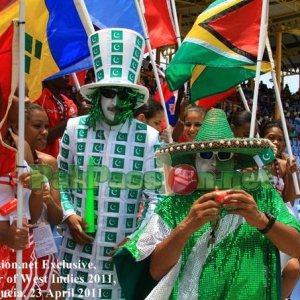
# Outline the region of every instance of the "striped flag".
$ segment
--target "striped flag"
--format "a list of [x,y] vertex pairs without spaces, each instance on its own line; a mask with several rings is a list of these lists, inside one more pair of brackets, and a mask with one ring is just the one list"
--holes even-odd
[[[166,78],[171,89],[175,90],[181,87],[186,81],[191,80],[191,100],[194,101],[224,92],[244,81],[255,76],[262,4],[262,0],[229,0],[225,1],[219,0],[214,2],[202,13],[198,17],[195,23],[172,60],[166,71]],[[265,61],[262,65],[262,72],[270,71],[270,64]]]

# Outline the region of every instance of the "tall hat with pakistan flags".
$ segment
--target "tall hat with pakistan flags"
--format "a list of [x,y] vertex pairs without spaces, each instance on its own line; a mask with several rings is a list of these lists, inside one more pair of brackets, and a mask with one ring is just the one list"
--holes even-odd
[[252,157],[261,164],[266,164],[275,159],[276,147],[270,140],[261,138],[235,138],[233,133],[227,120],[226,115],[222,109],[213,109],[209,110],[199,131],[194,141],[192,142],[169,144],[159,149],[156,153],[161,162],[170,164],[174,166],[183,163],[190,162],[193,158],[193,154],[204,152],[227,152],[239,154],[239,161],[246,160],[249,164],[249,156],[254,164]]
[[113,86],[129,88],[138,93],[136,108],[142,105],[148,100],[149,94],[148,89],[145,87],[137,84],[138,77],[141,67],[145,45],[143,37],[138,33],[132,30],[120,28],[111,28],[109,29],[103,29],[90,35],[88,41],[95,73],[96,82],[81,87],[80,91],[83,96],[90,100],[91,96],[96,89],[100,87],[109,87]]

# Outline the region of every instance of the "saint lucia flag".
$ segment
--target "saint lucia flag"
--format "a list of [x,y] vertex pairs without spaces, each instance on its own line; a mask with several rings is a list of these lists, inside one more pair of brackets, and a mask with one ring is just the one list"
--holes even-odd
[[[73,0],[42,0],[38,1],[32,0],[26,0],[25,3],[25,33],[25,62],[26,82],[28,86],[31,100],[37,99],[41,92],[43,80],[55,74],[58,76],[71,73],[81,69],[90,67],[92,63],[88,60],[90,55],[87,43],[87,36],[76,9]],[[11,24],[12,19],[18,19],[19,15],[19,0],[1,0],[0,9],[0,34]],[[79,63],[84,62],[84,64]]]
[[56,0],[40,0],[42,1],[26,0],[26,24],[25,29],[26,33],[25,40],[25,63],[26,81],[28,85],[30,93],[30,97],[33,101],[40,95],[42,86],[41,81],[81,61],[90,56],[87,41],[87,35],[74,5],[73,0],[66,0],[62,1]]
[[[250,78],[255,77],[262,5],[262,0],[219,0],[214,2],[202,13],[198,17],[195,23],[172,60],[166,71],[166,78],[171,89],[175,90],[183,86],[186,81],[191,80],[191,100],[193,101],[223,92]],[[262,63],[262,72],[266,72],[270,70],[270,65],[267,63]]]

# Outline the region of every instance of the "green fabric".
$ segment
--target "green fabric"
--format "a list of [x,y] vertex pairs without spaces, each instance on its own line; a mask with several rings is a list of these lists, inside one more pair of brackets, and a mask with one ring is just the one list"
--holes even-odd
[[[157,283],[155,280],[153,280],[149,272],[150,258],[137,262],[130,254],[130,253],[126,247],[120,249],[117,253],[114,258],[114,263],[116,266],[117,274],[120,284],[123,288],[122,289],[126,300],[130,300],[143,299],[147,296]],[[127,271],[130,270],[130,272]]]
[[226,139],[230,139],[234,138],[234,135],[229,124],[227,120],[226,115],[223,110],[217,109],[212,109],[207,113],[202,125],[201,124],[201,129],[197,134],[195,138],[195,141],[199,142],[204,141],[217,140]]
[[[241,67],[225,67],[207,66],[190,86],[191,100],[193,102],[203,98],[224,92],[247,80],[255,77],[255,70],[253,70]],[[214,57],[219,55],[203,47],[189,43],[185,43],[181,47],[187,48],[182,55],[178,56],[175,56],[166,70],[166,79],[171,90],[176,90],[182,87],[186,81],[188,81],[192,76],[196,66],[195,62],[193,63],[180,63],[180,59],[183,59],[183,55],[187,55],[185,52],[193,53],[194,49],[199,47],[203,50],[212,52]],[[221,56],[216,58],[216,64],[221,59],[226,61],[228,60]],[[209,54],[209,59],[213,59],[213,57]],[[207,55],[207,53],[200,55]]]
[[109,87],[119,91],[124,90],[128,90],[128,98],[124,99],[118,99],[116,104],[116,108],[121,112],[115,114],[115,119],[112,121],[108,120],[104,115],[101,106],[101,97],[102,99],[101,91],[101,87],[96,90],[90,98],[92,104],[92,108],[90,112],[88,117],[88,121],[89,127],[95,127],[97,121],[102,120],[107,124],[112,126],[122,124],[128,119],[133,119],[133,110],[136,105],[137,99],[137,93],[131,89],[123,87],[117,87],[113,86]]
[[[219,244],[215,245],[204,264],[201,275],[199,279],[199,299],[211,300],[209,299],[230,300],[241,299],[245,300],[254,299],[268,299],[272,300],[277,299],[281,299],[281,294],[280,285],[281,285],[279,256],[278,251],[268,238],[260,233],[257,229],[244,222],[233,232],[227,235]],[[300,232],[300,224],[289,212],[276,190],[267,184],[254,191],[248,191],[257,201],[258,208],[263,212],[268,211],[274,215],[278,221],[295,228]],[[156,210],[156,213],[160,216],[167,226],[173,229],[177,226],[188,213],[193,203],[202,193],[196,192],[191,195],[185,196],[171,196],[164,199]],[[174,286],[170,299],[178,299],[179,286],[183,275],[185,266],[192,249],[205,232],[212,228],[207,224],[192,235],[183,249],[181,259],[182,259],[181,270]],[[138,257],[137,251],[139,251],[137,245],[138,235],[137,240],[128,243],[125,247],[131,254],[131,260],[133,256]]]

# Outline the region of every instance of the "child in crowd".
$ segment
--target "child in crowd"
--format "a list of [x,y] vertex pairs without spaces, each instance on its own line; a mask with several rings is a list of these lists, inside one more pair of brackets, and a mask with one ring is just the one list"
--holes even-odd
[[[11,126],[14,121],[8,115],[7,119],[0,119],[1,133],[3,140],[1,144],[1,158],[0,197],[0,261],[1,265],[0,272],[0,284],[1,298],[12,299],[16,299],[16,250],[22,250],[22,273],[26,280],[22,280],[22,299],[29,299],[33,294],[37,285],[35,281],[37,274],[37,270],[35,252],[35,245],[33,240],[32,227],[41,215],[42,207],[42,190],[30,190],[28,183],[33,180],[39,180],[40,174],[29,173],[29,169],[28,164],[24,161],[22,165],[24,168],[22,175],[18,178],[15,173],[16,165],[16,152],[12,149],[17,149],[18,143],[18,138],[13,132]],[[17,195],[17,184],[24,184],[23,195],[23,227],[17,228],[16,223]],[[2,98],[2,94],[0,89],[0,117],[6,116],[11,106],[11,99],[5,103],[8,100]],[[24,151],[27,162],[31,163],[33,160],[28,150],[29,146],[25,143]],[[17,115],[16,110],[13,115]]]
[[[243,110],[245,111],[236,111],[231,117],[229,121],[230,123],[231,128],[236,138],[237,137],[249,137],[251,121],[251,114],[249,111]],[[258,127],[256,124],[255,133],[255,134],[258,133]]]
[[[48,232],[47,237],[48,245],[46,252],[39,249],[43,247],[44,240],[39,239],[35,240],[36,244],[36,253],[38,264],[38,278],[43,278],[43,281],[38,282],[42,293],[45,297],[50,290],[53,297],[47,297],[47,299],[60,299],[57,291],[61,291],[61,286],[58,279],[59,275],[55,253],[56,249],[50,225],[56,225],[62,222],[62,211],[60,201],[59,191],[55,189],[47,183],[43,195],[43,209],[42,214],[38,221],[38,228],[34,229],[34,237],[38,236],[39,232]],[[48,117],[44,109],[37,104],[27,103],[25,114],[26,119],[25,126],[25,138],[31,148],[35,166],[31,168],[37,167],[37,169],[43,168],[46,174],[48,170],[48,178],[52,177],[52,171],[57,171],[58,169],[56,159],[50,155],[40,152],[44,150],[47,144],[47,141],[49,125]]]
[[151,98],[148,102],[136,109],[134,113],[134,117],[138,120],[154,128],[160,132],[162,132],[163,127],[164,115],[164,111],[162,105],[158,102],[152,99]]

